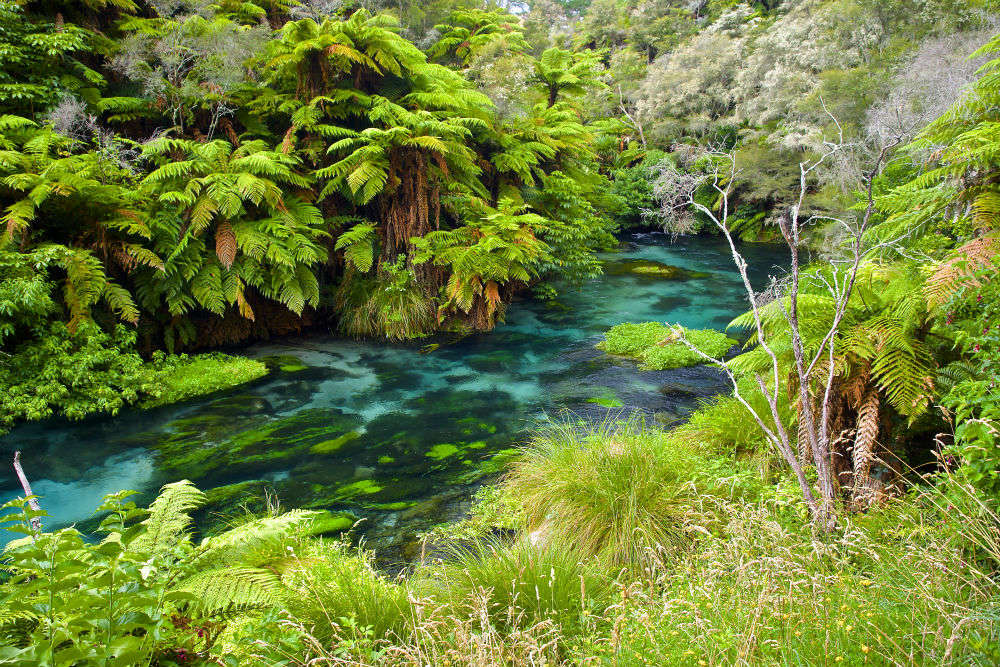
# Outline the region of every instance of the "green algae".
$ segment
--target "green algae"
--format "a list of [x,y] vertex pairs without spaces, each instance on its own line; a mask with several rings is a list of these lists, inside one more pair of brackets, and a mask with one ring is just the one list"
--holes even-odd
[[631,259],[627,260],[613,260],[604,262],[604,272],[611,276],[631,275],[650,280],[679,280],[700,279],[710,277],[709,273],[693,271],[651,260]]
[[587,399],[588,403],[596,404],[609,409],[624,407],[624,404],[616,395],[609,393],[603,395],[594,397]]
[[229,505],[238,500],[244,500],[249,497],[258,498],[263,496],[265,482],[261,480],[250,480],[211,488],[205,491],[206,500],[205,505],[217,508],[221,505]]
[[295,372],[309,368],[299,357],[292,355],[271,355],[262,357],[258,360],[272,370],[279,370],[285,372]]
[[441,460],[457,454],[461,449],[456,445],[451,443],[441,443],[433,446],[425,455],[436,460]]
[[[308,454],[312,446],[342,438],[360,425],[361,418],[327,409],[312,409],[273,421],[257,415],[237,423],[230,415],[207,413],[175,421],[169,425],[172,430],[152,445],[158,469],[170,477],[214,480],[224,475],[230,479],[234,476],[251,477],[278,470]],[[244,429],[232,434],[234,424],[244,424]],[[339,443],[341,448],[351,439]]]
[[363,479],[338,487],[333,497],[344,499],[351,498],[361,495],[369,495],[379,493],[385,488],[371,479]]
[[345,512],[332,512],[325,510],[318,510],[321,514],[312,519],[307,530],[307,535],[314,536],[342,532],[351,528],[357,523],[358,517],[352,514]]
[[310,451],[315,454],[326,455],[338,452],[347,444],[361,437],[361,434],[357,431],[351,431],[336,438],[322,441],[311,446]]
[[378,457],[377,463],[384,465],[394,463],[396,459],[394,457],[386,455]]
[[398,511],[407,509],[417,504],[417,501],[398,501],[400,502],[378,503],[374,503],[367,506],[373,509],[392,511]]

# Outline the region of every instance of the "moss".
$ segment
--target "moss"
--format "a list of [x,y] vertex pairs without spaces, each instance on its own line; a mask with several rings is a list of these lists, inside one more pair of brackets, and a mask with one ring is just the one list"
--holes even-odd
[[310,451],[315,454],[326,455],[334,453],[342,449],[344,445],[356,439],[360,438],[360,433],[356,431],[351,431],[336,438],[320,442],[310,447]]
[[160,362],[161,368],[157,374],[157,382],[160,388],[160,394],[139,404],[143,408],[151,408],[171,404],[228,389],[251,382],[268,374],[267,365],[255,360],[216,353],[192,357],[180,356]]
[[619,398],[613,394],[608,393],[600,396],[589,398],[587,402],[599,405],[603,407],[611,409],[624,407],[624,403]]
[[457,445],[450,443],[441,443],[433,446],[426,454],[426,456],[437,460],[441,460],[459,453],[460,449]]
[[288,364],[279,366],[279,370],[283,372],[290,373],[299,372],[307,369],[308,367],[302,364]]
[[608,275],[631,275],[650,280],[682,280],[708,278],[711,274],[691,271],[678,267],[651,260],[630,259],[605,262],[604,269]]
[[387,455],[383,455],[378,458],[378,463],[383,465],[390,464],[395,462],[395,458]]
[[[610,354],[622,356],[638,361],[645,370],[662,370],[704,364],[706,360],[685,345],[671,327],[655,322],[648,322],[643,324],[627,323],[619,324],[605,333],[605,340],[596,346]],[[714,357],[724,356],[737,341],[728,337],[723,333],[712,330],[695,330],[683,328],[685,338],[692,344],[707,355]]]

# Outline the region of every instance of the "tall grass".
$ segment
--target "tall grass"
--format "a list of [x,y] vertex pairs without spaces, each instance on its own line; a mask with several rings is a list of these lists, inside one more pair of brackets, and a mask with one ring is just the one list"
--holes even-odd
[[504,481],[503,493],[526,523],[516,539],[461,539],[436,560],[419,565],[405,582],[391,582],[345,552],[304,554],[299,599],[290,603],[284,626],[258,626],[255,658],[269,664],[404,665],[622,665],[1000,665],[1000,516],[978,492],[946,474],[864,514],[844,515],[836,533],[816,535],[799,512],[802,498],[782,493],[783,485],[764,493],[748,463],[705,455],[703,444],[631,423],[608,423],[593,430],[560,425],[540,433]]
[[376,570],[368,552],[354,550],[340,542],[320,541],[307,546],[304,552],[297,554],[294,566],[284,573],[283,580],[289,590],[287,609],[291,617],[308,630],[314,640],[323,645],[328,645],[348,634],[362,633],[365,639],[381,639],[389,635],[398,636],[406,629],[410,613],[409,594],[403,582],[391,580]]
[[648,581],[633,583],[623,603],[610,611],[616,631],[602,651],[619,664],[790,665],[816,664],[891,665],[997,664],[1000,659],[1000,588],[996,577],[1000,542],[997,538],[998,517],[973,499],[965,509],[935,507],[938,501],[926,496],[899,501],[856,522],[847,520],[840,535],[825,541],[815,540],[807,530],[795,531],[781,525],[770,508],[760,505],[733,508],[725,538],[706,541],[701,551]]
[[418,568],[413,583],[415,590],[438,606],[448,609],[454,617],[468,616],[479,610],[482,627],[508,629],[529,627],[542,622],[549,622],[563,630],[577,626],[588,613],[603,612],[611,579],[605,572],[570,546],[551,540],[544,544],[535,544],[524,538],[506,543],[494,537],[456,546],[437,562]]
[[656,430],[645,429],[637,422],[608,422],[592,429],[582,429],[569,423],[544,429],[534,438],[503,481],[509,495],[519,500],[528,530],[540,540],[557,540],[601,561],[609,568],[640,566],[649,562],[672,558],[674,554],[690,547],[695,537],[716,521],[712,509],[715,494],[730,494],[730,487],[720,479],[718,464],[701,455],[697,447]]

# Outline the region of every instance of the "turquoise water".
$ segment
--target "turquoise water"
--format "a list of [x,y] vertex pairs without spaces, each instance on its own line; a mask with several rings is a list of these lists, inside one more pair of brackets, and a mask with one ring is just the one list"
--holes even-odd
[[[638,413],[651,422],[666,423],[682,418],[700,399],[727,390],[718,371],[704,367],[657,372],[640,372],[633,363],[607,357],[594,348],[604,330],[622,321],[671,321],[693,328],[722,327],[745,308],[746,299],[726,246],[718,239],[686,238],[673,243],[661,233],[629,236],[620,253],[607,255],[609,274],[578,288],[564,291],[554,304],[522,300],[509,306],[505,323],[489,334],[395,345],[316,335],[253,346],[240,352],[269,360],[277,367],[269,377],[234,391],[152,411],[127,411],[118,416],[71,423],[55,420],[19,428],[0,441],[0,453],[7,460],[19,448],[35,492],[50,515],[48,527],[77,522],[85,529],[92,524],[92,511],[105,493],[129,487],[149,498],[162,483],[186,477],[210,492],[211,504],[197,519],[203,529],[214,530],[246,511],[260,511],[267,505],[323,508],[345,513],[358,537],[390,551],[404,549],[418,532],[460,514],[476,486],[497,475],[532,428],[549,419],[596,419]],[[698,274],[672,280],[620,272],[625,260],[657,260]],[[773,247],[745,247],[758,286],[785,257]],[[7,466],[0,474],[0,497],[13,497],[19,490]]]

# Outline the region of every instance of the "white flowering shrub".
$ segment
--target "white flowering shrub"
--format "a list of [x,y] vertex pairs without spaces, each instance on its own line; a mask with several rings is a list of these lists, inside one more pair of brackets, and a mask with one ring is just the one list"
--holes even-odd
[[743,57],[743,42],[724,33],[705,32],[694,36],[672,52],[659,58],[649,66],[648,73],[637,94],[637,110],[644,123],[650,124],[655,134],[668,137],[684,133],[699,134],[732,112],[737,93],[736,80],[739,64]]

